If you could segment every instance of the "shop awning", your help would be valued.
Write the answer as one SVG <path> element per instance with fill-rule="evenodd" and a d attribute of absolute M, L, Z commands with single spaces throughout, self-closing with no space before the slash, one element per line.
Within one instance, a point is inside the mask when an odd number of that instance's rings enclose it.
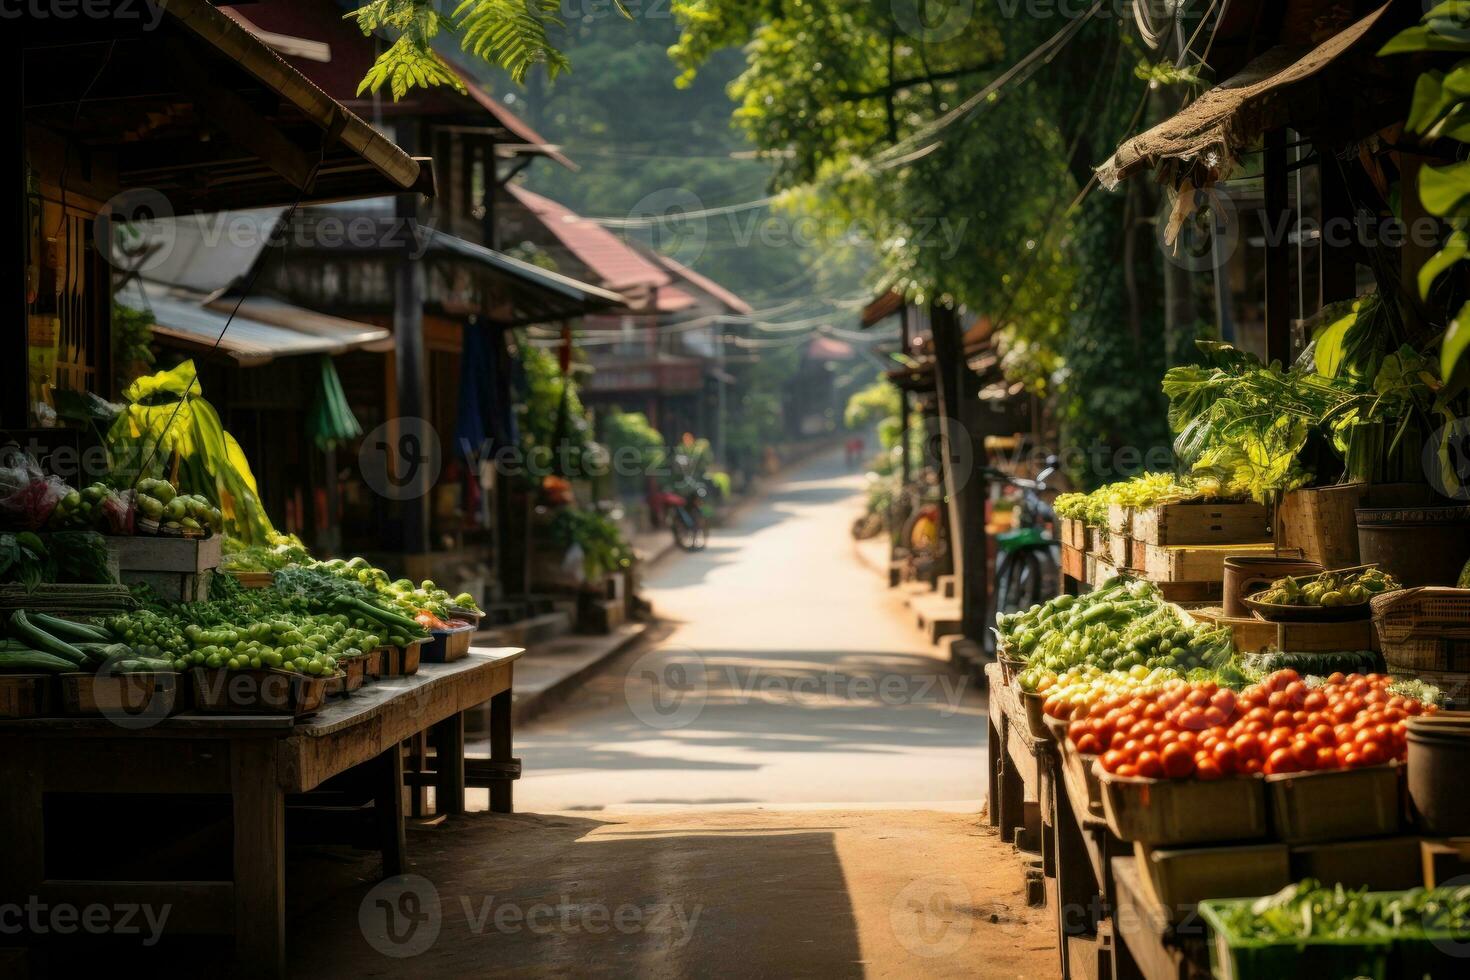
<path fill-rule="evenodd" d="M 234 359 L 243 367 L 264 365 L 279 357 L 313 354 L 337 354 L 356 349 L 379 349 L 391 344 L 391 333 L 387 329 L 317 313 L 271 299 L 253 298 L 242 301 L 231 319 L 236 300 L 152 282 L 143 282 L 140 287 L 153 318 L 153 332 L 158 338 L 195 351 L 216 350 Z"/>
<path fill-rule="evenodd" d="M 1122 144 L 1097 170 L 1100 182 L 1109 189 L 1140 170 L 1159 168 L 1161 179 L 1175 185 L 1187 177 L 1194 186 L 1203 187 L 1229 174 L 1241 154 L 1259 143 L 1263 133 L 1289 125 L 1311 129 L 1322 105 L 1343 105 L 1344 100 L 1360 95 L 1361 77 L 1341 88 L 1327 101 L 1319 100 L 1318 76 L 1353 53 L 1373 54 L 1388 31 L 1375 29 L 1381 22 L 1389 28 L 1387 12 L 1394 5 L 1388 2 L 1310 50 L 1285 46 L 1271 48 L 1249 62 L 1239 73 L 1207 91 L 1178 114 Z"/>
<path fill-rule="evenodd" d="M 24 96 L 27 123 L 63 135 L 107 163 L 121 189 L 148 188 L 160 194 L 174 214 L 283 205 L 297 200 L 318 201 L 407 192 L 434 193 L 431 161 L 411 157 L 304 77 L 255 36 L 204 0 L 171 0 L 166 4 L 146 4 L 123 0 L 95 0 L 86 17 L 64 18 L 22 14 L 23 22 L 4 29 L 23 32 L 26 81 Z"/>

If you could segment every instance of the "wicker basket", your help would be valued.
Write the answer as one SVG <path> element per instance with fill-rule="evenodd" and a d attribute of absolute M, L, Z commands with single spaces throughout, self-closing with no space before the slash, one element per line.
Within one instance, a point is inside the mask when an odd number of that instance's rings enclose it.
<path fill-rule="evenodd" d="M 1385 660 L 1391 670 L 1416 673 L 1427 671 L 1456 674 L 1470 672 L 1470 590 L 1435 587 L 1427 587 L 1394 592 L 1374 597 L 1371 602 L 1378 641 Z"/>

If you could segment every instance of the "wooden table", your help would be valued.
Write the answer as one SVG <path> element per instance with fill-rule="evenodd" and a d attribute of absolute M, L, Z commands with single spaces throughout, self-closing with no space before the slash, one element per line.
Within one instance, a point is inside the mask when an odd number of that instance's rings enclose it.
<path fill-rule="evenodd" d="M 169 931 L 234 934 L 237 961 L 245 975 L 283 975 L 285 967 L 285 796 L 310 791 L 331 777 L 358 767 L 371 778 L 385 878 L 401 873 L 405 862 L 403 741 L 419 732 L 434 729 L 440 750 L 434 777 L 440 813 L 462 811 L 464 800 L 463 711 L 488 701 L 499 723 L 491 727 L 491 755 L 502 785 L 492 788 L 492 809 L 511 811 L 510 781 L 519 773 L 519 762 L 511 757 L 511 690 L 514 664 L 523 650 L 478 650 L 449 665 L 424 664 L 415 676 L 382 679 L 300 721 L 278 716 L 176 715 L 147 728 L 127 729 L 102 718 L 55 718 L 0 722 L 0 835 L 7 856 L 0 863 L 0 903 L 36 898 L 49 904 L 134 903 L 171 906 Z M 52 878 L 46 868 L 43 798 L 50 793 L 227 795 L 233 814 L 233 879 L 226 881 L 98 881 Z"/>

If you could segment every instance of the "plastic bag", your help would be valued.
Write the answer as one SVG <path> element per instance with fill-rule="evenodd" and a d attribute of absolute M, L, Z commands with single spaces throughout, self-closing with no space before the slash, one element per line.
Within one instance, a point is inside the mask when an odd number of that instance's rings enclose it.
<path fill-rule="evenodd" d="M 121 491 L 112 490 L 107 493 L 100 505 L 101 518 L 97 529 L 112 535 L 131 535 L 135 533 L 136 495 L 134 490 L 129 489 Z"/>
<path fill-rule="evenodd" d="M 0 526 L 11 529 L 36 531 L 45 527 L 57 505 L 72 489 L 58 477 L 46 475 L 32 456 L 21 452 L 13 452 L 5 457 L 0 468 Z"/>

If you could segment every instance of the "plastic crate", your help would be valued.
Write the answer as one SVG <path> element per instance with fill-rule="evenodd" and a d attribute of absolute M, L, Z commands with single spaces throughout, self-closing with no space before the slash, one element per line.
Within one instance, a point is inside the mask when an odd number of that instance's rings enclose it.
<path fill-rule="evenodd" d="M 1391 973 L 1395 942 L 1391 939 L 1321 939 L 1283 941 L 1249 940 L 1233 935 L 1225 924 L 1222 913 L 1251 905 L 1256 899 L 1209 899 L 1199 903 L 1198 912 L 1212 930 L 1209 949 L 1212 974 L 1219 980 L 1257 980 L 1261 978 L 1307 977 L 1388 979 L 1398 974 Z"/>

